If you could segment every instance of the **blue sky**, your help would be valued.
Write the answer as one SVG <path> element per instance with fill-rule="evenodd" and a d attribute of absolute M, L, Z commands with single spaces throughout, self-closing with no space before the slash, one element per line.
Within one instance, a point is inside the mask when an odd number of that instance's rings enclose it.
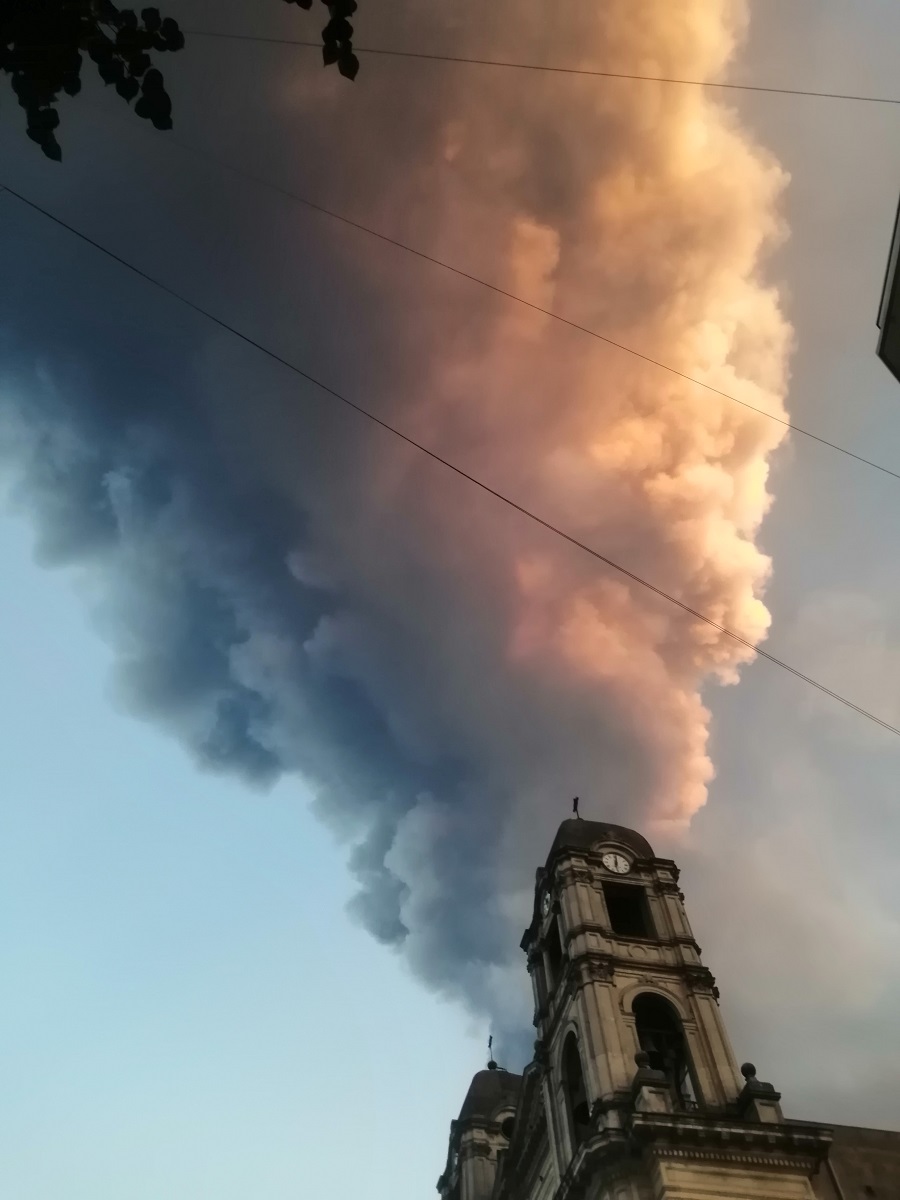
<path fill-rule="evenodd" d="M 109 653 L 87 624 L 72 576 L 40 569 L 32 559 L 32 535 L 23 521 L 8 517 L 0 523 L 3 587 L 0 591 L 0 720 L 3 726 L 0 897 L 0 1075 L 0 1189 L 17 1200 L 157 1200 L 161 1196 L 224 1200 L 314 1196 L 337 1200 L 355 1192 L 386 1198 L 410 1194 L 439 1174 L 449 1118 L 448 1099 L 461 1095 L 483 1056 L 485 1034 L 409 978 L 401 964 L 344 915 L 351 889 L 340 849 L 306 808 L 307 797 L 294 781 L 257 795 L 231 780 L 196 770 L 181 750 L 152 727 L 114 712 L 108 692 Z"/>

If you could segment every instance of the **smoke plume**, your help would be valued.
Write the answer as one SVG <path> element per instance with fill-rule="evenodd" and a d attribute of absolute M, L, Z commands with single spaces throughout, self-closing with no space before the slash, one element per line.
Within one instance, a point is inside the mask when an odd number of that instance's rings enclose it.
<path fill-rule="evenodd" d="M 202 764 L 265 782 L 288 770 L 311 783 L 321 815 L 347 843 L 360 890 L 352 908 L 378 938 L 401 947 L 427 984 L 490 1014 L 511 1039 L 528 1023 L 515 936 L 528 915 L 533 870 L 576 793 L 586 814 L 677 832 L 704 803 L 711 775 L 704 685 L 734 682 L 750 651 L 613 572 L 386 435 L 343 412 L 222 337 L 178 332 L 166 376 L 123 386 L 121 361 L 98 342 L 87 379 L 64 354 L 35 372 L 23 347 L 4 385 L 5 438 L 21 468 L 16 494 L 37 516 L 45 558 L 84 564 L 96 590 L 95 617 L 118 649 L 117 694 L 133 711 L 165 723 Z M 703 88 L 453 67 L 408 74 L 368 59 L 353 94 L 294 65 L 276 79 L 281 118 L 300 125 L 326 201 L 444 260 L 757 407 L 782 416 L 790 330 L 760 266 L 780 233 L 777 205 L 786 177 L 714 91 Z M 762 595 L 771 565 L 756 541 L 768 504 L 767 463 L 785 428 L 708 390 L 488 290 L 357 238 L 337 251 L 309 235 L 304 252 L 312 299 L 265 332 L 271 346 L 298 321 L 289 356 L 480 478 L 755 644 L 767 634 Z M 732 0 L 612 0 L 567 5 L 549 20 L 544 3 L 498 0 L 488 18 L 471 2 L 451 29 L 422 2 L 394 8 L 374 42 L 417 29 L 423 46 L 453 35 L 455 51 L 701 80 L 723 78 L 744 34 L 745 6 Z"/>

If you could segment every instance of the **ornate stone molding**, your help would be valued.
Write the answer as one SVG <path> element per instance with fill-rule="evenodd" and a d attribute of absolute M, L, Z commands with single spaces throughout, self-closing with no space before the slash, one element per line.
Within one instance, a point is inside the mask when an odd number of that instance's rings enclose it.
<path fill-rule="evenodd" d="M 614 934 L 610 928 L 598 922 L 592 921 L 582 921 L 566 929 L 564 941 L 567 945 L 580 936 L 590 934 L 598 935 L 607 941 L 617 943 L 625 941 L 629 943 L 640 944 L 655 948 L 670 949 L 686 946 L 694 950 L 698 957 L 702 957 L 702 951 L 694 938 L 687 934 L 677 934 L 667 937 L 657 937 L 638 939 L 623 939 Z"/>
<path fill-rule="evenodd" d="M 776 1158 L 796 1167 L 814 1166 L 826 1156 L 831 1142 L 831 1130 L 824 1126 L 797 1126 L 789 1124 L 767 1124 L 750 1121 L 738 1121 L 709 1114 L 687 1115 L 683 1114 L 637 1113 L 631 1118 L 629 1129 L 633 1138 L 659 1156 L 727 1161 L 734 1162 L 736 1154 L 741 1161 L 750 1156 L 770 1165 Z"/>
<path fill-rule="evenodd" d="M 783 1156 L 761 1153 L 745 1153 L 730 1149 L 710 1150 L 660 1147 L 653 1150 L 657 1158 L 707 1162 L 724 1165 L 764 1168 L 768 1169 L 777 1168 L 804 1174 L 814 1171 L 819 1160 L 810 1156 Z"/>
<path fill-rule="evenodd" d="M 530 973 L 534 971 L 538 966 L 542 964 L 542 954 L 540 950 L 536 945 L 532 945 L 527 952 L 527 968 Z"/>
<path fill-rule="evenodd" d="M 695 991 L 702 991 L 712 995 L 714 999 L 718 1002 L 720 994 L 716 984 L 715 978 L 710 970 L 704 966 L 698 964 L 682 967 L 682 975 Z"/>
<path fill-rule="evenodd" d="M 584 883 L 590 885 L 595 884 L 595 876 L 593 871 L 585 865 L 572 863 L 558 868 L 557 873 L 557 878 L 561 887 L 570 886 L 577 883 Z"/>
<path fill-rule="evenodd" d="M 486 1158 L 491 1159 L 494 1155 L 494 1151 L 492 1147 L 489 1143 L 481 1141 L 469 1141 L 462 1143 L 459 1149 L 459 1160 L 462 1161 L 472 1158 Z"/>
<path fill-rule="evenodd" d="M 615 965 L 610 957 L 591 954 L 577 956 L 573 961 L 576 974 L 576 986 L 580 988 L 594 982 L 613 983 L 615 978 Z"/>
<path fill-rule="evenodd" d="M 831 1140 L 831 1130 L 823 1126 L 794 1127 L 789 1125 L 769 1126 L 718 1119 L 712 1116 L 688 1117 L 677 1114 L 634 1114 L 626 1130 L 603 1129 L 581 1145 L 554 1196 L 554 1200 L 582 1200 L 602 1169 L 604 1179 L 628 1172 L 638 1160 L 646 1155 L 661 1159 L 717 1163 L 733 1167 L 775 1169 L 811 1176 L 827 1155 Z"/>
<path fill-rule="evenodd" d="M 655 879 L 653 887 L 653 891 L 658 895 L 671 895 L 683 900 L 683 896 L 677 884 L 674 880 L 664 879 Z"/>

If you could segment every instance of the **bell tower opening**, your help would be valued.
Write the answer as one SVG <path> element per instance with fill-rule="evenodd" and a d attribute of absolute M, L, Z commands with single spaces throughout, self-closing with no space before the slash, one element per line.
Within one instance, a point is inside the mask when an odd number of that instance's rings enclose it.
<path fill-rule="evenodd" d="M 632 884 L 604 881 L 602 886 L 612 932 L 623 937 L 650 938 L 654 936 L 649 909 L 644 888 Z"/>
<path fill-rule="evenodd" d="M 653 993 L 645 993 L 636 997 L 633 1004 L 636 1030 L 640 1048 L 649 1054 L 649 1067 L 666 1075 L 676 1106 L 683 1109 L 697 1108 L 697 1103 L 686 1040 L 678 1014 L 672 1005 L 662 997 Z"/>
<path fill-rule="evenodd" d="M 568 1117 L 573 1151 L 586 1139 L 590 1131 L 590 1115 L 579 1048 L 575 1031 L 569 1033 L 564 1044 L 562 1059 L 562 1075 L 566 1109 Z"/>

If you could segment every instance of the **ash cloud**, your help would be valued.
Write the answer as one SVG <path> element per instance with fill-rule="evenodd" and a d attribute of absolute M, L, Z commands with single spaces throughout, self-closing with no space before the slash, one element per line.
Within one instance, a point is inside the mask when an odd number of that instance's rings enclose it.
<path fill-rule="evenodd" d="M 515 937 L 527 914 L 532 874 L 567 796 L 592 790 L 606 817 L 678 831 L 704 803 L 711 774 L 704 683 L 733 681 L 750 652 L 633 587 L 241 348 L 135 291 L 115 302 L 94 282 L 88 306 L 73 314 L 70 295 L 50 297 L 20 257 L 24 302 L 7 315 L 2 435 L 18 501 L 35 514 L 45 559 L 79 566 L 93 592 L 95 621 L 117 649 L 116 694 L 130 710 L 168 726 L 201 764 L 263 784 L 287 770 L 311 782 L 321 816 L 355 846 L 348 861 L 361 886 L 352 910 L 380 940 L 401 946 L 425 983 L 490 1015 L 518 1055 L 527 1018 Z M 294 67 L 276 76 L 280 130 L 295 129 L 313 179 L 337 208 L 760 406 L 781 414 L 790 331 L 759 271 L 781 232 L 776 210 L 785 175 L 719 103 L 699 89 L 599 89 L 590 81 L 522 80 L 500 72 L 397 75 L 374 67 L 353 93 Z M 186 263 L 168 262 L 188 292 L 271 345 L 497 487 L 755 642 L 765 636 L 769 618 L 761 599 L 770 566 L 754 540 L 768 505 L 767 466 L 784 428 L 473 285 L 352 241 L 336 245 L 313 230 L 286 246 L 253 229 L 263 267 L 240 260 L 243 280 L 270 285 L 280 255 L 308 279 L 302 306 L 268 304 L 266 321 L 226 271 L 218 294 L 210 255 L 216 217 L 208 212 Z M 488 24 L 469 3 L 454 35 L 459 52 L 509 50 L 509 39 L 563 61 L 711 79 L 727 68 L 744 30 L 744 5 L 721 0 L 573 5 L 546 30 L 544 6 L 503 1 Z M 446 34 L 430 5 L 410 4 L 384 15 L 386 40 L 411 21 L 423 33 Z M 54 328 L 54 352 L 39 363 L 31 346 L 42 328 Z M 201 202 L 186 194 L 181 219 L 192 230 Z M 209 299 L 197 295 L 199 268 L 210 271 Z"/>

